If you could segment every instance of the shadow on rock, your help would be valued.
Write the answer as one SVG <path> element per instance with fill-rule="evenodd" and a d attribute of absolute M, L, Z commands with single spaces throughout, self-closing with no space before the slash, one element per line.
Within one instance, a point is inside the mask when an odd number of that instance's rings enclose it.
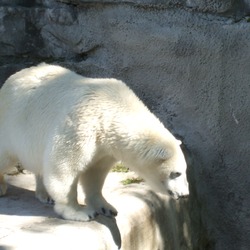
<path fill-rule="evenodd" d="M 54 211 L 52 206 L 48 204 L 44 204 L 39 201 L 35 198 L 35 192 L 30 190 L 18 187 L 12 185 L 8 185 L 7 195 L 0 197 L 0 214 L 10 215 L 27 216 L 36 216 L 57 217 L 57 216 Z"/>
<path fill-rule="evenodd" d="M 122 248 L 121 247 L 122 242 L 121 237 L 120 231 L 119 229 L 115 218 L 110 218 L 100 215 L 94 220 L 97 222 L 105 226 L 110 232 L 113 238 L 114 243 L 117 245 L 118 249 Z"/>

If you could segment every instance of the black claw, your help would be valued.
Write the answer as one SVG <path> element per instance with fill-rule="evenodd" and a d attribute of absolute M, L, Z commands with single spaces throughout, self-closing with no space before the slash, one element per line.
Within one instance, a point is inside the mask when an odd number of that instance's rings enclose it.
<path fill-rule="evenodd" d="M 110 214 L 113 216 L 117 216 L 118 213 L 114 211 L 110 210 Z"/>
<path fill-rule="evenodd" d="M 47 200 L 47 204 L 52 205 L 56 204 L 54 203 L 56 202 L 52 199 L 48 197 Z"/>
<path fill-rule="evenodd" d="M 105 208 L 104 208 L 101 209 L 104 215 L 106 212 Z"/>
<path fill-rule="evenodd" d="M 88 215 L 88 217 L 91 221 L 92 217 L 92 216 Z"/>

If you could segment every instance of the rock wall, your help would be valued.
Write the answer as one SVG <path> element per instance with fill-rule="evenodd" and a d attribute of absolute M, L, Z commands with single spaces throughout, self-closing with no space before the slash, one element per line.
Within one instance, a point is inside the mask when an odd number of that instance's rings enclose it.
<path fill-rule="evenodd" d="M 250 0 L 169 0 L 165 1 L 143 0 L 114 0 L 106 1 L 64 0 L 58 1 L 38 0 L 34 1 L 24 0 L 7 1 L 3 0 L 0 4 L 0 84 L 11 74 L 20 69 L 43 61 L 60 64 L 87 76 L 104 77 L 114 77 L 124 80 L 143 100 L 148 106 L 166 125 L 174 133 L 183 140 L 189 164 L 188 175 L 191 193 L 188 206 L 183 208 L 189 215 L 187 226 L 191 234 L 192 249 L 248 249 L 250 245 L 250 200 L 249 196 L 250 188 L 249 173 L 250 117 L 249 113 L 250 97 L 250 18 Z"/>

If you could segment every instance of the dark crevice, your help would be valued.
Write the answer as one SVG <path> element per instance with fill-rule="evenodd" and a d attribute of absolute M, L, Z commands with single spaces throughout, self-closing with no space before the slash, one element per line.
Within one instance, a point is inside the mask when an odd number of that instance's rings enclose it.
<path fill-rule="evenodd" d="M 96 51 L 102 46 L 98 45 L 95 45 L 95 46 L 88 50 L 89 51 L 84 51 L 80 53 L 77 53 L 73 58 L 72 57 L 73 61 L 78 62 L 85 61 L 95 53 L 96 53 Z"/>

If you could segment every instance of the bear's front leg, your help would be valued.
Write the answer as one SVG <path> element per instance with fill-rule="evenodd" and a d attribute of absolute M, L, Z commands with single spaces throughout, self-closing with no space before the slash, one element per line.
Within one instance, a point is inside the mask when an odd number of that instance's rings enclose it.
<path fill-rule="evenodd" d="M 88 169 L 83 172 L 79 177 L 80 184 L 82 185 L 84 193 L 85 193 L 85 202 L 88 208 L 95 211 L 96 213 L 104 215 L 110 217 L 116 216 L 117 214 L 117 210 L 111 205 L 106 201 L 102 195 L 102 190 L 104 182 L 109 171 L 112 166 L 116 161 L 113 157 L 108 156 L 103 158 L 99 161 L 88 167 Z"/>
<path fill-rule="evenodd" d="M 54 210 L 63 218 L 68 220 L 81 221 L 88 221 L 95 218 L 98 214 L 95 210 L 89 207 L 79 205 L 77 201 L 77 189 L 78 177 L 69 167 L 68 171 L 63 171 L 65 170 L 64 166 L 57 166 L 53 167 L 48 167 L 44 173 L 44 183 L 47 190 L 51 197 L 55 202 Z"/>

